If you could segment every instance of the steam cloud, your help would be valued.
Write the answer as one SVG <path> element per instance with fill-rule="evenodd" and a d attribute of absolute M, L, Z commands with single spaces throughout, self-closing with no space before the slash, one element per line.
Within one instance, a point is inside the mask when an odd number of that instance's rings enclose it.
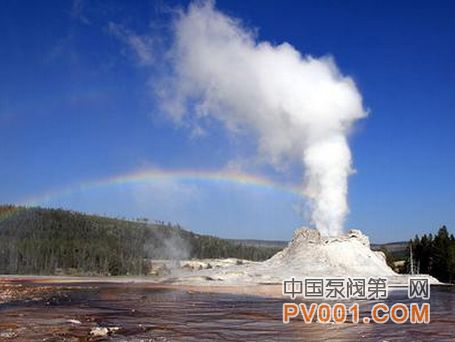
<path fill-rule="evenodd" d="M 276 45 L 266 42 L 257 42 L 254 32 L 244 27 L 240 21 L 215 10 L 213 1 L 191 3 L 186 11 L 179 14 L 174 23 L 174 41 L 169 53 L 172 69 L 172 76 L 167 78 L 159 93 L 161 104 L 167 113 L 176 120 L 196 123 L 210 117 L 220 120 L 227 129 L 234 131 L 246 129 L 257 137 L 259 153 L 274 165 L 278 165 L 286 158 L 302 161 L 304 169 L 303 193 L 311 203 L 311 221 L 323 235 L 337 235 L 341 233 L 348 210 L 347 199 L 347 181 L 351 171 L 351 154 L 347 141 L 347 136 L 354 121 L 366 116 L 361 97 L 352 79 L 341 74 L 331 57 L 315 58 L 307 55 L 303 56 L 294 47 L 287 43 Z"/>

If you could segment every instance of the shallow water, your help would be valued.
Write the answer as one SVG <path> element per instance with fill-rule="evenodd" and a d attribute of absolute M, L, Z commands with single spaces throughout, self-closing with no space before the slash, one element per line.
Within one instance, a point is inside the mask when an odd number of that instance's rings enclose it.
<path fill-rule="evenodd" d="M 321 341 L 327 340 L 338 341 L 362 340 L 369 341 L 427 341 L 432 340 L 455 341 L 455 288 L 441 287 L 431 287 L 431 324 L 426 324 L 356 324 L 350 323 L 325 325 L 317 323 L 306 324 L 300 320 L 294 320 L 288 325 L 282 324 L 282 304 L 287 300 L 220 294 L 200 293 L 183 290 L 159 288 L 145 284 L 79 283 L 81 284 L 51 284 L 51 292 L 46 292 L 46 297 L 0 304 L 0 340 L 20 340 L 72 341 L 105 340 L 122 341 L 126 340 L 139 341 L 208 341 L 214 340 L 235 341 L 286 341 L 290 340 Z M 96 326 L 103 327 L 115 327 L 120 328 L 109 336 L 95 337 L 89 333 Z M 395 292 L 385 303 L 408 302 L 405 293 Z M 360 301 L 361 317 L 367 315 L 374 301 Z M 24 288 L 40 284 L 24 284 Z M 72 323 L 67 320 L 76 320 L 81 323 Z"/>

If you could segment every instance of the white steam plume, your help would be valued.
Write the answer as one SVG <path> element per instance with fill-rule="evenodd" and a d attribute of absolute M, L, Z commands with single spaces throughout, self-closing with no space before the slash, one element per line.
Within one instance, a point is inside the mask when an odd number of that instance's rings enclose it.
<path fill-rule="evenodd" d="M 301 55 L 294 47 L 287 43 L 276 45 L 266 42 L 257 42 L 253 33 L 245 28 L 240 22 L 217 11 L 212 1 L 192 3 L 185 12 L 180 13 L 174 24 L 174 41 L 169 53 L 173 73 L 160 88 L 159 94 L 162 107 L 175 119 L 193 122 L 209 116 L 221 121 L 230 130 L 246 129 L 257 136 L 259 153 L 277 166 L 285 157 L 302 161 L 305 171 L 303 192 L 311 203 L 311 219 L 323 235 L 336 235 L 341 233 L 348 210 L 347 199 L 347 181 L 351 171 L 351 154 L 346 138 L 354 121 L 366 116 L 360 95 L 352 79 L 341 74 L 331 57 L 316 58 Z M 190 106 L 195 110 L 187 110 Z"/>

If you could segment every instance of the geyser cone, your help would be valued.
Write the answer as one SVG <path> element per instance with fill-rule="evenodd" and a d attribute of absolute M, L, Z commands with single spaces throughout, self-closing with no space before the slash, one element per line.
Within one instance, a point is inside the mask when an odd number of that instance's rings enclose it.
<path fill-rule="evenodd" d="M 396 274 L 387 264 L 383 253 L 370 250 L 369 238 L 358 230 L 351 230 L 346 234 L 334 237 L 330 236 L 322 236 L 319 231 L 303 227 L 297 230 L 286 248 L 269 259 L 263 262 L 251 262 L 247 264 L 231 266 L 224 268 L 199 271 L 190 275 L 180 277 L 177 281 L 184 283 L 196 283 L 210 285 L 272 284 L 280 284 L 285 280 L 293 277 L 302 279 L 308 277 L 365 277 L 386 277 L 391 284 L 407 283 L 409 276 Z M 428 277 L 432 284 L 440 283 L 434 278 L 426 275 L 420 275 L 420 277 Z"/>
<path fill-rule="evenodd" d="M 363 234 L 358 230 L 350 230 L 347 234 L 334 237 L 322 236 L 319 231 L 307 228 L 301 228 L 296 231 L 288 246 L 283 250 L 264 263 L 270 267 L 284 267 L 287 274 L 297 276 L 361 276 L 365 277 L 372 276 L 395 276 L 397 275 L 387 264 L 384 256 L 382 252 L 371 251 L 368 237 Z"/>

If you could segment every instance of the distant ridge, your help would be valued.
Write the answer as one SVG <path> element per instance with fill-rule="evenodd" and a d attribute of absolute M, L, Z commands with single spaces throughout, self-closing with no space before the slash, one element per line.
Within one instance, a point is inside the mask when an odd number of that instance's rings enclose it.
<path fill-rule="evenodd" d="M 409 242 L 403 241 L 394 242 L 379 244 L 371 244 L 371 250 L 378 251 L 384 248 L 391 253 L 395 260 L 403 260 L 407 257 L 406 252 Z M 235 243 L 240 243 L 246 246 L 263 247 L 270 247 L 283 249 L 288 245 L 288 241 L 276 240 L 270 240 L 248 239 L 225 239 L 228 241 Z"/>
<path fill-rule="evenodd" d="M 283 248 L 287 246 L 288 242 L 289 241 L 275 240 L 270 240 L 250 239 L 225 239 L 225 240 L 238 244 L 242 244 L 246 246 L 267 247 Z"/>

